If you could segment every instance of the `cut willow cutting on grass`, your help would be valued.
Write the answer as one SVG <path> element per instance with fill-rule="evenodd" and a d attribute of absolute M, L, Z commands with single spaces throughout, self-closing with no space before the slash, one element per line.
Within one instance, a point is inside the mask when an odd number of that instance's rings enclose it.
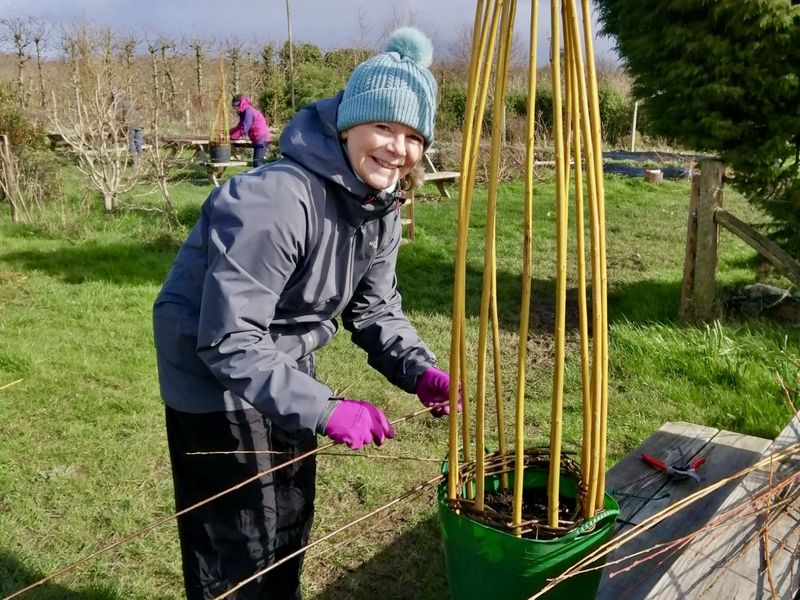
<path fill-rule="evenodd" d="M 537 400 L 526 395 L 526 367 L 531 295 L 532 265 L 534 130 L 537 54 L 538 2 L 531 4 L 524 223 L 521 238 L 523 257 L 517 357 L 514 441 L 510 450 L 505 439 L 499 339 L 495 227 L 497 211 L 502 116 L 516 5 L 516 1 L 477 2 L 463 140 L 452 327 L 450 371 L 462 384 L 463 404 L 460 440 L 456 388 L 451 388 L 447 484 L 440 487 L 440 509 L 451 591 L 454 598 L 486 597 L 502 582 L 504 598 L 525 598 L 611 536 L 619 507 L 605 492 L 608 349 L 604 194 L 599 107 L 588 0 L 582 0 L 582 40 L 575 0 L 550 1 L 552 28 L 550 58 L 553 87 L 553 127 L 556 185 L 555 350 L 552 384 L 549 450 L 539 451 L 527 447 L 524 432 L 526 401 Z M 490 84 L 494 87 L 480 319 L 476 361 L 474 415 L 474 461 L 472 455 L 473 404 L 470 400 L 466 338 L 466 290 L 467 244 L 479 140 Z M 562 437 L 565 360 L 569 201 L 574 210 L 583 411 L 583 430 L 580 466 L 562 452 Z M 486 456 L 487 371 L 490 323 L 491 327 L 499 452 Z M 598 577 L 592 576 L 560 591 L 572 597 L 594 597 Z M 584 163 L 586 167 L 588 230 L 584 221 Z M 591 329 L 587 293 L 587 277 L 591 282 Z M 589 237 L 590 260 L 587 270 L 585 237 Z M 576 157 L 572 171 L 570 156 Z M 574 192 L 570 199 L 570 178 Z"/>

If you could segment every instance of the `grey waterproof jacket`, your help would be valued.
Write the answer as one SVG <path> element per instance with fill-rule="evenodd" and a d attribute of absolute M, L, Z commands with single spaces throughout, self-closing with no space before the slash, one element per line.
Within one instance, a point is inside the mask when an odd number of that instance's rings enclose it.
<path fill-rule="evenodd" d="M 181 248 L 154 306 L 154 332 L 162 398 L 175 410 L 198 413 L 255 407 L 277 426 L 287 432 L 323 432 L 330 411 L 332 391 L 313 377 L 313 352 L 328 343 L 336 331 L 339 317 L 355 343 L 367 352 L 369 364 L 402 390 L 413 392 L 418 375 L 436 361 L 403 313 L 396 285 L 395 268 L 401 233 L 398 199 L 393 193 L 373 191 L 352 172 L 334 125 L 341 94 L 303 108 L 286 127 L 279 142 L 283 159 L 231 178 L 206 199 L 198 222 Z"/>

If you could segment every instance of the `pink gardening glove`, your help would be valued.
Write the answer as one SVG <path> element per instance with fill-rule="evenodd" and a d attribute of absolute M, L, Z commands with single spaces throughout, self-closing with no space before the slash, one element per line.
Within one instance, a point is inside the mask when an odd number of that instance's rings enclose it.
<path fill-rule="evenodd" d="M 424 371 L 418 378 L 415 391 L 424 406 L 429 407 L 444 403 L 444 405 L 432 409 L 431 414 L 436 417 L 439 417 L 450 414 L 449 397 L 450 378 L 448 373 L 437 368 L 431 367 Z M 458 412 L 461 413 L 462 403 L 461 392 L 459 387 L 458 400 Z"/>
<path fill-rule="evenodd" d="M 324 431 L 324 435 L 336 442 L 346 444 L 349 448 L 357 450 L 368 444 L 373 443 L 379 446 L 387 439 L 394 438 L 395 433 L 390 423 L 382 411 L 368 402 L 342 398 L 333 410 Z"/>

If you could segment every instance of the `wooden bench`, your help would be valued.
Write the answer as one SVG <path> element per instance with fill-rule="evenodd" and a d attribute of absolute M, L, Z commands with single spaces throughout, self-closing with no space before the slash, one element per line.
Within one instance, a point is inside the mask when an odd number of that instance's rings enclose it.
<path fill-rule="evenodd" d="M 243 161 L 238 161 L 230 160 L 232 161 L 215 163 L 211 162 L 203 162 L 202 164 L 208 174 L 208 178 L 214 187 L 219 187 L 219 181 L 223 176 L 228 167 L 235 167 L 246 166 L 251 163 Z"/>
<path fill-rule="evenodd" d="M 606 566 L 597 596 L 597 600 L 644 599 L 678 599 L 729 600 L 741 598 L 794 598 L 800 576 L 795 555 L 800 534 L 796 523 L 797 501 L 793 511 L 783 508 L 769 528 L 773 581 L 764 572 L 764 548 L 758 534 L 764 526 L 764 515 L 757 511 L 744 518 L 725 513 L 745 498 L 750 497 L 768 481 L 768 473 L 757 469 L 743 479 L 728 483 L 686 508 L 655 525 L 608 556 L 609 563 L 642 551 L 649 551 L 618 564 Z M 607 490 L 619 501 L 621 511 L 617 529 L 618 534 L 704 487 L 723 480 L 752 465 L 778 447 L 785 447 L 800 440 L 800 425 L 793 420 L 775 442 L 769 440 L 683 422 L 667 423 L 610 470 L 607 475 Z M 707 462 L 697 469 L 702 481 L 672 478 L 646 465 L 640 456 L 644 452 L 668 462 L 687 462 L 696 457 L 704 457 Z M 715 516 L 719 521 L 714 527 L 675 547 L 659 547 L 701 530 Z M 646 555 L 659 550 L 663 551 L 651 561 L 643 561 Z M 774 583 L 776 597 L 770 588 Z"/>

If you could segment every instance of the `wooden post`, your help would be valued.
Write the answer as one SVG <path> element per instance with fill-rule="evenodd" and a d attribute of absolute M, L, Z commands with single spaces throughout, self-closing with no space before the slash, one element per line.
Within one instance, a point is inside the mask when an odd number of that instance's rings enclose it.
<path fill-rule="evenodd" d="M 692 319 L 692 301 L 694 289 L 695 261 L 697 245 L 697 199 L 699 192 L 700 176 L 698 172 L 692 176 L 687 231 L 683 279 L 682 283 L 679 318 L 683 321 L 688 321 Z"/>
<path fill-rule="evenodd" d="M 631 132 L 631 141 L 630 152 L 634 152 L 636 143 L 636 136 L 637 118 L 639 101 L 637 100 L 634 104 L 632 119 Z"/>
<path fill-rule="evenodd" d="M 689 318 L 694 321 L 710 321 L 719 315 L 719 307 L 716 301 L 715 275 L 716 271 L 719 237 L 719 226 L 714 217 L 716 209 L 721 206 L 723 173 L 725 169 L 724 164 L 717 160 L 711 159 L 702 161 L 697 198 L 697 235 L 694 271 L 694 284 Z"/>
<path fill-rule="evenodd" d="M 191 96 L 189 90 L 187 90 L 186 100 L 185 119 L 185 123 L 187 130 L 191 130 Z"/>

